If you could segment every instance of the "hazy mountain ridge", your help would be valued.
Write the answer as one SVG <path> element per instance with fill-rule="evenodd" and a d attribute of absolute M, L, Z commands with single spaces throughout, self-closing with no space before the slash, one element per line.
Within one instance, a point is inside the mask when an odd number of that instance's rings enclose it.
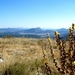
<path fill-rule="evenodd" d="M 64 38 L 65 35 L 65 39 L 67 34 L 68 34 L 68 29 L 63 28 L 59 29 L 50 29 L 46 30 L 39 28 L 41 27 L 36 27 L 38 28 L 34 28 L 24 29 L 20 28 L 22 29 L 18 28 L 0 28 L 0 37 L 9 36 L 22 37 L 26 37 L 30 35 L 30 37 L 34 36 L 39 37 L 43 37 L 41 36 L 46 37 L 46 33 L 49 33 L 51 37 L 55 37 L 54 32 L 54 31 L 58 30 L 57 31 L 62 35 L 60 36 Z"/>

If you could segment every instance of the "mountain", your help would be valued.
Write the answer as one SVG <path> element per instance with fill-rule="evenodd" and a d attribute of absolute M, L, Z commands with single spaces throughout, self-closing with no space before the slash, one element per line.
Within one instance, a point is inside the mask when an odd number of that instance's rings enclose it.
<path fill-rule="evenodd" d="M 56 30 L 51 29 L 47 29 L 47 30 L 42 29 L 39 27 L 35 28 L 26 29 L 22 28 L 0 28 L 0 37 L 9 36 L 22 37 L 28 37 L 35 38 L 39 37 L 37 38 L 46 37 L 46 33 L 49 33 L 50 37 L 53 37 L 51 38 L 55 37 L 54 32 Z M 63 38 L 65 37 L 65 39 L 68 34 L 68 29 L 62 28 L 60 29 L 56 29 L 61 35 L 62 39 Z"/>
<path fill-rule="evenodd" d="M 42 33 L 44 31 L 39 27 L 35 28 L 32 28 L 24 30 L 22 30 L 19 32 L 26 33 L 35 33 L 33 34 L 38 33 Z"/>
<path fill-rule="evenodd" d="M 57 29 L 58 32 L 60 33 L 61 37 L 64 37 L 68 35 L 68 29 L 62 28 L 61 29 Z"/>

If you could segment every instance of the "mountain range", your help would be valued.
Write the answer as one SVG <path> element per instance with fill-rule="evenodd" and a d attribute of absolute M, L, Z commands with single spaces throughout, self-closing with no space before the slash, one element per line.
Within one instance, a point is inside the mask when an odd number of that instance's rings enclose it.
<path fill-rule="evenodd" d="M 46 33 L 47 33 L 51 36 L 50 37 L 54 38 L 55 37 L 54 32 L 54 31 L 58 31 L 61 35 L 61 38 L 67 38 L 68 33 L 68 29 L 63 28 L 59 29 L 48 29 L 44 30 L 46 29 L 42 29 L 39 27 L 35 28 L 31 28 L 27 29 L 21 28 L 0 28 L 0 37 L 9 36 L 21 37 L 25 37 L 29 38 L 27 37 L 32 38 L 37 38 L 46 37 Z"/>

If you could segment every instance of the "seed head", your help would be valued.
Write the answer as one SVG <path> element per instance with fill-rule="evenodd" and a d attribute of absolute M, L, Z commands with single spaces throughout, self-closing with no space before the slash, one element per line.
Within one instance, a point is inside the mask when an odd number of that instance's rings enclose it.
<path fill-rule="evenodd" d="M 45 53 L 43 54 L 46 54 L 46 50 L 42 51 Z"/>
<path fill-rule="evenodd" d="M 73 22 L 72 27 L 73 31 L 75 28 L 75 24 Z"/>
<path fill-rule="evenodd" d="M 56 36 L 61 36 L 59 35 L 61 34 L 56 31 L 54 32 Z"/>
<path fill-rule="evenodd" d="M 72 65 L 75 66 L 75 61 L 74 62 L 73 60 Z"/>

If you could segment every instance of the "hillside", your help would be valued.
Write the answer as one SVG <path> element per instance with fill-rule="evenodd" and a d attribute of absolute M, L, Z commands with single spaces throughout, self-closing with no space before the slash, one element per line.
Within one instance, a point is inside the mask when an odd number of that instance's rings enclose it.
<path fill-rule="evenodd" d="M 33 38 L 37 38 L 46 37 L 46 33 L 49 33 L 50 37 L 53 38 L 55 37 L 54 32 L 56 30 L 50 29 L 47 30 L 46 28 L 46 30 L 42 29 L 39 27 L 35 28 L 26 29 L 20 28 L 0 28 L 0 37 L 8 36 L 21 37 Z M 62 34 L 61 37 L 64 38 L 68 38 L 66 37 L 68 33 L 68 29 L 62 28 L 60 29 L 56 29 L 58 32 Z"/>

